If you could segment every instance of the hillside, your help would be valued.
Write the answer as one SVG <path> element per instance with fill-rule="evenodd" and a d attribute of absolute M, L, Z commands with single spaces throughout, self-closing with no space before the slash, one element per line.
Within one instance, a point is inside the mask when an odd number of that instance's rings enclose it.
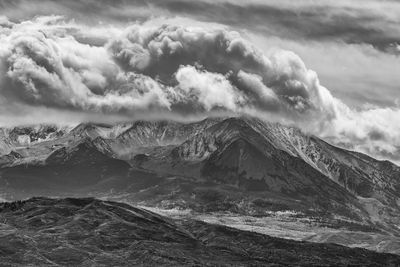
<path fill-rule="evenodd" d="M 25 201 L 0 204 L 1 233 L 0 238 L 0 260 L 4 265 L 21 266 L 31 265 L 50 266 L 58 265 L 77 266 L 99 265 L 112 266 L 154 265 L 173 266 L 284 266 L 290 265 L 303 266 L 396 266 L 400 264 L 400 256 L 381 254 L 362 249 L 352 249 L 337 245 L 329 244 L 322 245 L 313 243 L 291 241 L 192 220 L 171 220 L 148 211 L 120 203 L 96 200 L 91 198 L 77 199 L 63 199 L 33 198 Z"/>

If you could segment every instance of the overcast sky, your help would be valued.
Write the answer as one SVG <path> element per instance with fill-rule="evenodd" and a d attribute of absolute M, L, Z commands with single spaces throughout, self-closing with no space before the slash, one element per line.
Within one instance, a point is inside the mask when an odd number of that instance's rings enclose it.
<path fill-rule="evenodd" d="M 136 1 L 108 0 L 64 1 L 0 0 L 0 125 L 41 122 L 77 122 L 83 120 L 95 120 L 112 121 L 146 116 L 183 119 L 228 112 L 249 114 L 266 119 L 295 124 L 304 130 L 324 138 L 336 144 L 367 153 L 375 157 L 400 162 L 400 2 L 379 0 L 298 0 L 247 0 L 212 0 L 188 1 L 182 0 Z"/>

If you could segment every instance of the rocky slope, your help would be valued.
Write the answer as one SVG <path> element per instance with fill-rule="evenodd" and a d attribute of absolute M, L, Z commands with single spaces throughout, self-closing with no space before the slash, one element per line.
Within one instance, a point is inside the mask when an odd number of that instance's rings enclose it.
<path fill-rule="evenodd" d="M 352 249 L 337 245 L 291 241 L 192 220 L 171 220 L 148 211 L 120 203 L 96 200 L 91 198 L 77 199 L 59 199 L 35 198 L 24 201 L 0 204 L 0 261 L 3 266 L 144 266 L 287 266 L 399 266 L 400 256 L 389 254 L 381 254 L 362 249 Z"/>
<path fill-rule="evenodd" d="M 4 128 L 0 129 L 0 153 L 3 154 L 8 153 L 12 150 L 19 147 L 24 147 L 43 142 L 59 138 L 68 132 L 72 128 L 68 126 L 44 125 L 36 125 L 34 126 L 29 126 L 9 128 Z"/>
<path fill-rule="evenodd" d="M 72 146 L 59 148 L 53 152 L 46 158 L 44 162 L 31 162 L 27 165 L 23 164 L 10 167 L 4 167 L 1 171 L 1 179 L 4 184 L 15 191 L 31 195 L 58 194 L 59 192 L 78 191 L 84 190 L 89 191 L 94 190 L 98 185 L 107 181 L 124 179 L 129 173 L 130 165 L 124 161 L 113 158 L 99 151 L 94 142 L 88 139 L 83 139 Z"/>
<path fill-rule="evenodd" d="M 398 215 L 400 194 L 400 178 L 399 167 L 391 163 L 378 161 L 364 155 L 335 147 L 313 136 L 306 135 L 297 129 L 250 118 L 229 118 L 213 124 L 205 130 L 193 135 L 180 145 L 157 147 L 144 154 L 135 155 L 132 164 L 142 168 L 168 174 L 193 177 L 197 179 L 231 186 L 249 192 L 254 196 L 262 192 L 269 192 L 273 199 L 285 200 L 285 205 L 290 202 L 289 208 L 299 209 L 298 205 L 307 206 L 308 210 L 329 211 L 334 214 L 361 221 L 375 221 L 392 230 L 398 231 L 396 222 L 400 219 Z"/>
<path fill-rule="evenodd" d="M 163 121 L 140 121 L 111 125 L 86 123 L 58 134 L 45 134 L 48 128 L 42 126 L 44 133 L 37 133 L 36 136 L 45 136 L 25 145 L 15 142 L 18 138 L 10 134 L 13 130 L 2 130 L 0 141 L 3 146 L 10 146 L 0 157 L 0 196 L 9 199 L 19 199 L 37 195 L 50 196 L 98 196 L 165 208 L 189 209 L 198 212 L 231 212 L 242 215 L 266 216 L 272 211 L 294 211 L 320 224 L 332 227 L 343 227 L 349 230 L 372 231 L 377 234 L 391 236 L 394 240 L 400 236 L 400 167 L 386 161 L 379 161 L 362 154 L 335 147 L 314 136 L 308 135 L 295 128 L 244 117 L 228 118 L 210 118 L 198 122 L 186 123 Z M 397 247 L 388 251 L 398 251 Z"/>

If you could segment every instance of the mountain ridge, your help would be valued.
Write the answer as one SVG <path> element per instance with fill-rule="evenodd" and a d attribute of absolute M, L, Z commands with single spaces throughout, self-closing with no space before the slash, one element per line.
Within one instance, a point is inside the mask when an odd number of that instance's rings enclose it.
<path fill-rule="evenodd" d="M 393 164 L 333 146 L 317 137 L 308 135 L 298 129 L 249 117 L 231 117 L 227 118 L 212 118 L 189 123 L 162 121 L 145 121 L 129 122 L 113 125 L 84 123 L 58 137 L 24 147 L 19 147 L 0 157 L 0 182 L 3 186 L 3 193 L 15 199 L 38 195 L 106 196 L 144 205 L 189 209 L 200 211 L 234 212 L 246 215 L 264 216 L 268 214 L 268 208 L 290 210 L 331 222 L 339 220 L 356 222 L 360 228 L 369 227 L 395 236 L 400 234 L 397 223 L 400 219 L 400 169 Z"/>

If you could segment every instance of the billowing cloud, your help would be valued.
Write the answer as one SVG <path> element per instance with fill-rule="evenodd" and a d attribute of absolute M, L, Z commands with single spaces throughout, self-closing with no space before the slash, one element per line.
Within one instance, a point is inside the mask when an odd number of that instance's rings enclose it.
<path fill-rule="evenodd" d="M 329 116 L 335 116 L 334 111 L 326 100 L 329 96 L 329 92 L 324 93 L 328 96 L 322 97 L 324 88 L 320 86 L 316 73 L 307 69 L 299 57 L 292 52 L 280 51 L 267 56 L 235 32 L 222 28 L 193 28 L 171 25 L 152 26 L 137 24 L 122 31 L 119 36 L 110 38 L 102 47 L 80 42 L 75 37 L 78 25 L 65 21 L 59 17 L 39 17 L 33 21 L 17 23 L 11 28 L 4 28 L 1 40 L 4 44 L 0 56 L 2 65 L 3 95 L 33 106 L 45 106 L 66 109 L 76 109 L 84 111 L 119 112 L 129 113 L 139 110 L 162 109 L 174 111 L 174 107 L 192 102 L 191 107 L 186 104 L 189 113 L 209 111 L 215 108 L 238 112 L 244 108 L 279 109 L 287 115 L 302 116 L 310 111 Z"/>
<path fill-rule="evenodd" d="M 300 0 L 296 1 L 288 0 L 252 0 L 248 1 L 234 0 L 202 0 L 198 1 L 182 0 L 134 0 L 130 1 L 116 0 L 79 0 L 71 1 L 33 0 L 3 0 L 0 6 L 2 13 L 13 19 L 21 20 L 35 16 L 51 14 L 60 14 L 90 23 L 99 21 L 124 23 L 147 19 L 151 17 L 163 15 L 176 15 L 195 18 L 196 20 L 217 22 L 223 24 L 251 30 L 260 33 L 293 39 L 312 39 L 316 40 L 329 39 L 339 40 L 350 43 L 366 43 L 372 45 L 378 49 L 385 50 L 392 44 L 399 43 L 400 3 L 396 0 L 326 0 L 322 1 L 308 0 Z"/>
<path fill-rule="evenodd" d="M 262 77 L 256 74 L 247 73 L 247 72 L 240 70 L 237 74 L 237 81 L 240 87 L 243 87 L 248 93 L 251 97 L 252 101 L 254 105 L 261 109 L 268 109 L 266 110 L 273 109 L 271 110 L 279 109 L 279 101 L 278 97 L 272 89 L 266 86 L 263 82 Z"/>
<path fill-rule="evenodd" d="M 186 102 L 189 98 L 191 105 L 195 106 L 198 104 L 202 105 L 206 111 L 209 111 L 216 107 L 220 107 L 224 109 L 233 110 L 237 110 L 240 105 L 244 104 L 245 100 L 245 96 L 240 93 L 227 79 L 226 77 L 220 74 L 201 71 L 192 66 L 184 66 L 179 68 L 175 75 L 175 77 L 178 83 L 178 90 L 182 91 Z"/>
<path fill-rule="evenodd" d="M 400 83 L 398 72 L 400 64 L 398 59 L 399 53 L 397 48 L 400 43 L 400 2 L 396 0 L 297 0 L 251 0 L 247 1 L 233 0 L 201 0 L 197 1 L 179 0 L 134 0 L 130 1 L 118 0 L 80 0 L 72 1 L 34 0 L 5 0 L 0 3 L 1 12 L 13 21 L 22 21 L 37 16 L 52 14 L 59 14 L 71 18 L 84 25 L 92 26 L 92 36 L 74 34 L 77 40 L 91 44 L 103 45 L 107 38 L 93 32 L 100 25 L 127 25 L 139 21 L 141 22 L 158 17 L 180 20 L 183 25 L 194 25 L 200 22 L 221 24 L 264 38 L 260 44 L 270 47 L 273 39 L 279 39 L 275 43 L 278 47 L 293 51 L 303 59 L 309 68 L 316 70 L 323 84 L 329 88 L 332 93 L 353 107 L 359 108 L 366 102 L 382 107 L 393 106 L 398 94 L 398 88 L 396 84 Z M 181 17 L 192 18 L 187 22 Z M 109 29 L 108 36 L 113 35 Z"/>
<path fill-rule="evenodd" d="M 168 114 L 182 116 L 200 116 L 218 112 L 228 112 L 250 114 L 266 119 L 272 116 L 294 123 L 306 130 L 335 142 L 379 157 L 397 160 L 400 144 L 400 112 L 398 107 L 387 108 L 367 107 L 357 110 L 351 108 L 333 96 L 329 90 L 321 85 L 317 73 L 308 69 L 300 57 L 293 52 L 277 49 L 260 50 L 240 33 L 225 26 L 211 24 L 206 27 L 201 25 L 190 27 L 170 22 L 153 20 L 148 22 L 105 27 L 100 24 L 90 27 L 56 16 L 51 16 L 13 23 L 6 18 L 0 18 L 0 98 L 2 117 L 7 113 L 27 117 L 49 111 L 64 114 L 98 114 L 103 114 L 109 120 L 114 116 L 131 117 L 141 113 L 152 117 L 156 114 Z"/>
<path fill-rule="evenodd" d="M 359 111 L 351 110 L 346 106 L 342 105 L 339 116 L 325 125 L 326 127 L 317 134 L 334 143 L 356 151 L 360 151 L 381 159 L 389 159 L 397 163 L 400 163 L 400 107 L 394 108 L 369 108 Z"/>
<path fill-rule="evenodd" d="M 110 52 L 124 71 L 131 72 L 139 72 L 159 80 L 168 86 L 187 87 L 187 85 L 179 86 L 182 70 L 178 69 L 183 65 L 192 65 L 204 69 L 208 72 L 221 74 L 225 77 L 219 79 L 221 84 L 222 79 L 227 79 L 226 84 L 231 84 L 232 86 L 223 86 L 224 91 L 234 92 L 233 87 L 240 92 L 245 100 L 241 101 L 240 105 L 234 105 L 234 101 L 226 101 L 226 109 L 235 110 L 245 104 L 266 110 L 277 109 L 277 101 L 286 114 L 297 115 L 317 111 L 324 116 L 335 117 L 334 110 L 330 102 L 330 93 L 324 88 L 320 86 L 316 73 L 308 69 L 299 57 L 290 51 L 277 51 L 269 55 L 263 53 L 249 42 L 242 38 L 238 32 L 230 31 L 223 28 L 186 27 L 171 25 L 154 26 L 142 25 L 136 25 L 127 29 L 125 33 L 119 38 L 110 42 L 109 47 Z M 193 72 L 194 77 L 199 72 Z M 208 74 L 208 81 L 212 74 Z"/>
<path fill-rule="evenodd" d="M 47 106 L 59 108 L 74 109 L 93 111 L 118 111 L 122 109 L 143 109 L 152 106 L 169 107 L 169 103 L 166 99 L 167 90 L 163 89 L 158 83 L 149 77 L 138 74 L 122 72 L 110 56 L 106 48 L 94 46 L 78 42 L 73 35 L 65 31 L 65 22 L 58 17 L 46 17 L 37 19 L 31 22 L 25 22 L 15 25 L 10 31 L 8 28 L 2 31 L 1 40 L 3 44 L 0 54 L 2 68 L 2 93 L 16 101 L 20 101 L 33 106 Z M 123 89 L 129 87 L 129 90 Z"/>

